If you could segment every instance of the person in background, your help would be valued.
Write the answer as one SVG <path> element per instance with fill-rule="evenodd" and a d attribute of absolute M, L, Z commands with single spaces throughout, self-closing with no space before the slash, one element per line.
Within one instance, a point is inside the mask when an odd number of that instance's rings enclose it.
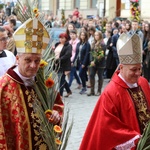
<path fill-rule="evenodd" d="M 10 51 L 16 56 L 17 52 L 15 42 L 13 37 L 13 33 L 11 29 L 10 30 L 9 26 L 3 26 L 3 27 L 6 31 L 9 39 L 8 40 L 7 46 L 6 49 Z"/>
<path fill-rule="evenodd" d="M 18 27 L 22 25 L 21 21 L 19 21 L 16 15 L 10 15 L 10 16 L 6 18 L 6 20 L 3 25 L 3 26 L 8 25 L 13 29 L 14 32 Z M 13 21 L 10 21 L 11 20 Z M 15 20 L 15 21 L 14 22 L 14 20 Z M 14 25 L 15 25 L 15 26 L 14 27 Z"/>
<path fill-rule="evenodd" d="M 150 80 L 149 67 L 147 66 L 149 66 L 148 62 L 150 61 L 148 60 L 149 54 L 149 47 L 148 43 L 150 42 L 150 24 L 149 23 L 145 23 L 145 28 L 143 30 L 144 39 L 143 40 L 143 75 L 149 82 Z"/>
<path fill-rule="evenodd" d="M 80 41 L 77 45 L 76 49 L 76 53 L 75 57 L 73 61 L 73 64 L 76 60 L 79 67 L 79 74 L 82 84 L 82 91 L 81 89 L 80 94 L 82 94 L 86 93 L 87 90 L 86 85 L 86 81 L 88 80 L 87 73 L 87 68 L 89 64 L 89 57 L 90 49 L 91 49 L 90 45 L 88 41 L 88 36 L 87 32 L 83 31 L 81 31 L 79 35 L 79 39 Z"/>
<path fill-rule="evenodd" d="M 11 7 L 10 2 L 7 2 L 5 9 L 6 15 L 6 16 L 10 16 L 11 14 Z"/>
<path fill-rule="evenodd" d="M 78 8 L 79 7 L 76 7 L 72 15 L 73 16 L 77 16 L 75 17 L 79 18 L 79 13 L 80 15 Z"/>
<path fill-rule="evenodd" d="M 0 27 L 0 77 L 6 73 L 8 69 L 14 65 L 15 65 L 16 59 L 13 53 L 11 52 L 6 49 L 8 42 L 9 38 L 8 40 L 8 35 L 6 30 L 4 28 Z"/>
<path fill-rule="evenodd" d="M 60 23 L 59 17 L 57 16 L 56 16 L 52 23 L 52 27 L 57 27 L 57 28 L 61 26 Z"/>
<path fill-rule="evenodd" d="M 70 41 L 71 37 L 70 39 L 70 31 L 72 30 L 76 30 L 75 26 L 73 25 L 75 24 L 69 23 L 66 28 L 66 32 Z"/>
<path fill-rule="evenodd" d="M 71 91 L 67 82 L 65 78 L 66 78 L 66 74 L 67 75 L 70 73 L 71 69 L 71 59 L 70 61 L 72 54 L 72 47 L 70 43 L 69 45 L 68 35 L 65 33 L 61 33 L 59 36 L 59 43 L 58 41 L 55 45 L 55 51 L 54 49 L 55 57 L 55 64 L 57 68 L 58 66 L 58 77 L 60 80 L 60 86 L 59 84 L 60 90 L 60 95 L 63 96 L 64 87 L 65 88 L 67 92 L 68 93 L 64 96 L 67 97 L 72 94 L 72 91 Z"/>
<path fill-rule="evenodd" d="M 0 143 L 0 149 L 7 149 L 22 150 L 20 149 L 29 150 L 33 150 L 38 149 L 47 150 L 48 146 L 43 139 L 43 132 L 41 132 L 41 121 L 35 111 L 35 106 L 33 102 L 37 101 L 38 97 L 34 85 L 38 82 L 36 79 L 36 75 L 40 65 L 40 61 L 42 57 L 42 53 L 45 49 L 48 44 L 49 39 L 49 35 L 46 30 L 43 31 L 42 38 L 35 31 L 33 36 L 37 36 L 38 41 L 33 41 L 31 40 L 32 44 L 36 42 L 39 43 L 44 43 L 41 48 L 41 44 L 37 45 L 36 44 L 31 47 L 27 43 L 26 36 L 32 40 L 32 35 L 24 32 L 30 30 L 27 28 L 37 31 L 37 27 L 42 24 L 35 17 L 34 20 L 32 18 L 28 23 L 24 23 L 22 27 L 18 28 L 14 34 L 14 38 L 15 40 L 18 53 L 16 57 L 17 64 L 9 69 L 5 75 L 0 78 L 0 117 L 0 138 L 1 136 Z M 54 125 L 59 124 L 61 119 L 61 115 L 63 111 L 63 104 L 61 100 L 60 101 L 56 100 L 54 106 L 58 105 L 57 106 L 58 109 L 53 109 L 51 116 L 49 118 Z M 7 37 L 6 31 L 3 35 L 3 41 L 6 41 Z M 20 35 L 20 30 L 23 32 Z M 48 102 L 48 99 L 44 100 Z M 20 46 L 20 42 L 22 43 Z M 58 110 L 59 108 L 59 114 Z"/>
<path fill-rule="evenodd" d="M 14 29 L 16 25 L 16 20 L 13 18 L 12 18 L 8 20 L 8 24 L 7 25 L 3 25 L 5 28 L 5 26 L 10 29 L 13 34 L 14 30 Z"/>
<path fill-rule="evenodd" d="M 101 31 L 96 31 L 94 34 L 94 40 L 92 44 L 90 56 L 90 67 L 89 65 L 90 73 L 90 86 L 91 84 L 90 92 L 86 95 L 89 96 L 93 96 L 91 95 L 99 96 L 101 93 L 101 91 L 103 83 L 103 76 L 105 65 L 105 55 L 106 45 L 104 43 L 102 33 Z M 98 78 L 98 86 L 96 94 L 95 92 L 95 76 L 97 72 Z"/>
<path fill-rule="evenodd" d="M 111 42 L 110 46 L 112 47 L 113 55 L 113 56 L 116 61 L 116 66 L 120 65 L 119 64 L 119 59 L 116 46 L 117 41 L 120 35 L 119 36 L 119 31 L 116 27 L 113 31 L 113 34 L 111 38 Z"/>
<path fill-rule="evenodd" d="M 91 47 L 92 47 L 92 43 L 94 42 L 94 38 L 95 30 L 96 32 L 95 26 L 89 26 L 88 30 L 89 36 L 88 37 L 88 41 Z M 88 77 L 88 81 L 87 86 L 89 88 L 91 88 L 90 82 L 91 84 L 90 79 L 90 77 Z M 90 70 L 88 67 L 88 76 L 90 76 Z"/>
<path fill-rule="evenodd" d="M 74 24 L 75 28 L 80 28 L 81 26 L 79 22 L 78 21 L 76 16 L 72 16 L 72 21 L 70 23 Z"/>
<path fill-rule="evenodd" d="M 122 34 L 119 38 L 117 44 L 117 48 L 120 61 L 119 70 L 116 71 L 111 80 L 104 90 L 99 99 L 94 110 L 82 140 L 79 150 L 92 150 L 90 149 L 99 150 L 113 150 L 111 149 L 120 150 L 135 150 L 138 142 L 143 132 L 146 125 L 150 119 L 150 112 L 149 108 L 150 104 L 150 87 L 146 79 L 141 76 L 142 66 L 142 43 L 140 38 L 136 33 L 131 37 L 126 34 Z"/>
<path fill-rule="evenodd" d="M 147 70 L 146 69 L 147 73 L 146 71 L 146 75 L 143 76 L 147 79 L 147 80 L 150 84 L 150 40 L 148 43 L 148 49 L 146 54 L 146 58 L 144 64 L 145 62 L 145 66 Z"/>
<path fill-rule="evenodd" d="M 78 85 L 77 89 L 81 89 L 82 86 L 81 83 L 80 79 L 76 71 L 77 66 L 76 65 L 78 64 L 73 63 L 73 61 L 75 57 L 76 51 L 76 47 L 79 42 L 79 39 L 77 37 L 77 31 L 75 30 L 71 30 L 70 33 L 71 40 L 69 42 L 72 46 L 72 50 L 71 65 L 71 69 L 69 81 L 69 86 L 70 88 L 74 78 L 74 76 L 76 80 Z"/>
<path fill-rule="evenodd" d="M 126 34 L 129 34 L 131 36 L 136 33 L 137 34 L 138 34 L 142 41 L 143 43 L 143 34 L 141 30 L 139 28 L 139 23 L 135 18 L 133 21 L 132 19 L 131 26 L 131 30 Z"/>
<path fill-rule="evenodd" d="M 112 31 L 110 30 L 106 30 L 105 33 L 106 38 L 108 38 L 108 40 L 106 44 L 106 48 L 108 49 L 108 52 L 106 60 L 106 64 L 107 78 L 110 79 L 111 79 L 112 76 L 115 71 L 117 66 L 116 65 L 116 60 L 114 56 L 113 57 L 112 43 L 111 45 L 112 40 L 111 37 L 112 39 L 111 35 Z"/>
<path fill-rule="evenodd" d="M 127 19 L 125 24 L 127 32 L 129 32 L 131 29 L 131 21 L 128 20 Z"/>
<path fill-rule="evenodd" d="M 49 15 L 45 23 L 45 26 L 48 28 L 52 28 L 52 17 Z"/>
<path fill-rule="evenodd" d="M 90 26 L 88 29 L 89 36 L 88 41 L 91 46 L 92 46 L 92 44 L 94 40 L 94 35 L 96 30 L 94 26 Z"/>

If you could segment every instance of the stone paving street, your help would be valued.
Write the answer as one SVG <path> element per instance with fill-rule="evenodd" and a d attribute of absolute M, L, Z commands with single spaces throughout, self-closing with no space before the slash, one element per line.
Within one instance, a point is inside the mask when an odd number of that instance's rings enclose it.
<path fill-rule="evenodd" d="M 77 84 L 76 86 L 75 79 L 71 87 L 73 94 L 67 98 L 64 98 L 64 102 L 67 103 L 70 109 L 70 116 L 73 117 L 73 126 L 72 130 L 68 143 L 66 150 L 78 150 L 85 130 L 88 122 L 92 113 L 94 106 L 95 106 L 98 99 L 98 96 L 87 96 L 86 94 L 82 95 L 79 94 L 80 89 L 76 89 Z M 103 90 L 106 85 L 107 85 L 108 81 L 108 79 L 104 79 Z M 87 92 L 89 92 L 90 89 L 89 88 Z M 64 92 L 64 96 L 66 93 L 67 92 Z M 97 88 L 97 85 L 96 86 Z"/>

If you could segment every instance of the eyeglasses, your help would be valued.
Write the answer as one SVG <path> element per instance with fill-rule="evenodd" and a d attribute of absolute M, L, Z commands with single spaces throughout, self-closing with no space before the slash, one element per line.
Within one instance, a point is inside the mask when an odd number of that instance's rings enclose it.
<path fill-rule="evenodd" d="M 1 42 L 5 42 L 10 38 L 8 37 L 4 37 L 0 39 Z"/>

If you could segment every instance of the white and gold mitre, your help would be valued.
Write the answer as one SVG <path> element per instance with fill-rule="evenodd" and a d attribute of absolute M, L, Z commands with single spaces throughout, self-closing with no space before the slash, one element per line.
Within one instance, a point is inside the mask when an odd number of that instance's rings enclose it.
<path fill-rule="evenodd" d="M 13 34 L 16 45 L 17 51 L 19 53 L 35 53 L 42 54 L 43 52 L 46 48 L 49 42 L 50 38 L 49 34 L 46 29 L 43 25 L 37 18 L 32 18 L 34 19 L 29 19 L 20 26 Z"/>
<path fill-rule="evenodd" d="M 126 35 L 128 34 L 122 33 L 124 34 L 121 34 L 117 42 L 117 50 L 119 58 L 121 64 L 135 64 L 142 63 L 142 42 L 140 38 L 137 34 L 135 34 L 132 36 Z"/>

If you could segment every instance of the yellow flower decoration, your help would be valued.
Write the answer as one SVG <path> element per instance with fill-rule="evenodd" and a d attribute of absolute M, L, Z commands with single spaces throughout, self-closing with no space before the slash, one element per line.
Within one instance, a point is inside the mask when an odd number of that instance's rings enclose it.
<path fill-rule="evenodd" d="M 34 8 L 33 11 L 35 14 L 38 13 L 38 8 Z"/>
<path fill-rule="evenodd" d="M 55 140 L 55 142 L 57 145 L 61 145 L 62 144 L 61 139 L 60 141 L 57 137 Z"/>
<path fill-rule="evenodd" d="M 45 114 L 50 114 L 51 115 L 52 114 L 52 110 L 49 109 L 45 111 Z"/>
<path fill-rule="evenodd" d="M 57 125 L 54 126 L 54 131 L 57 133 L 61 133 L 62 131 L 61 127 Z"/>
<path fill-rule="evenodd" d="M 54 120 L 50 120 L 50 118 L 52 114 L 52 110 L 49 109 L 45 111 L 46 118 L 51 122 L 52 121 Z"/>
<path fill-rule="evenodd" d="M 48 65 L 48 63 L 42 59 L 41 58 L 40 65 L 41 69 L 42 68 Z"/>

